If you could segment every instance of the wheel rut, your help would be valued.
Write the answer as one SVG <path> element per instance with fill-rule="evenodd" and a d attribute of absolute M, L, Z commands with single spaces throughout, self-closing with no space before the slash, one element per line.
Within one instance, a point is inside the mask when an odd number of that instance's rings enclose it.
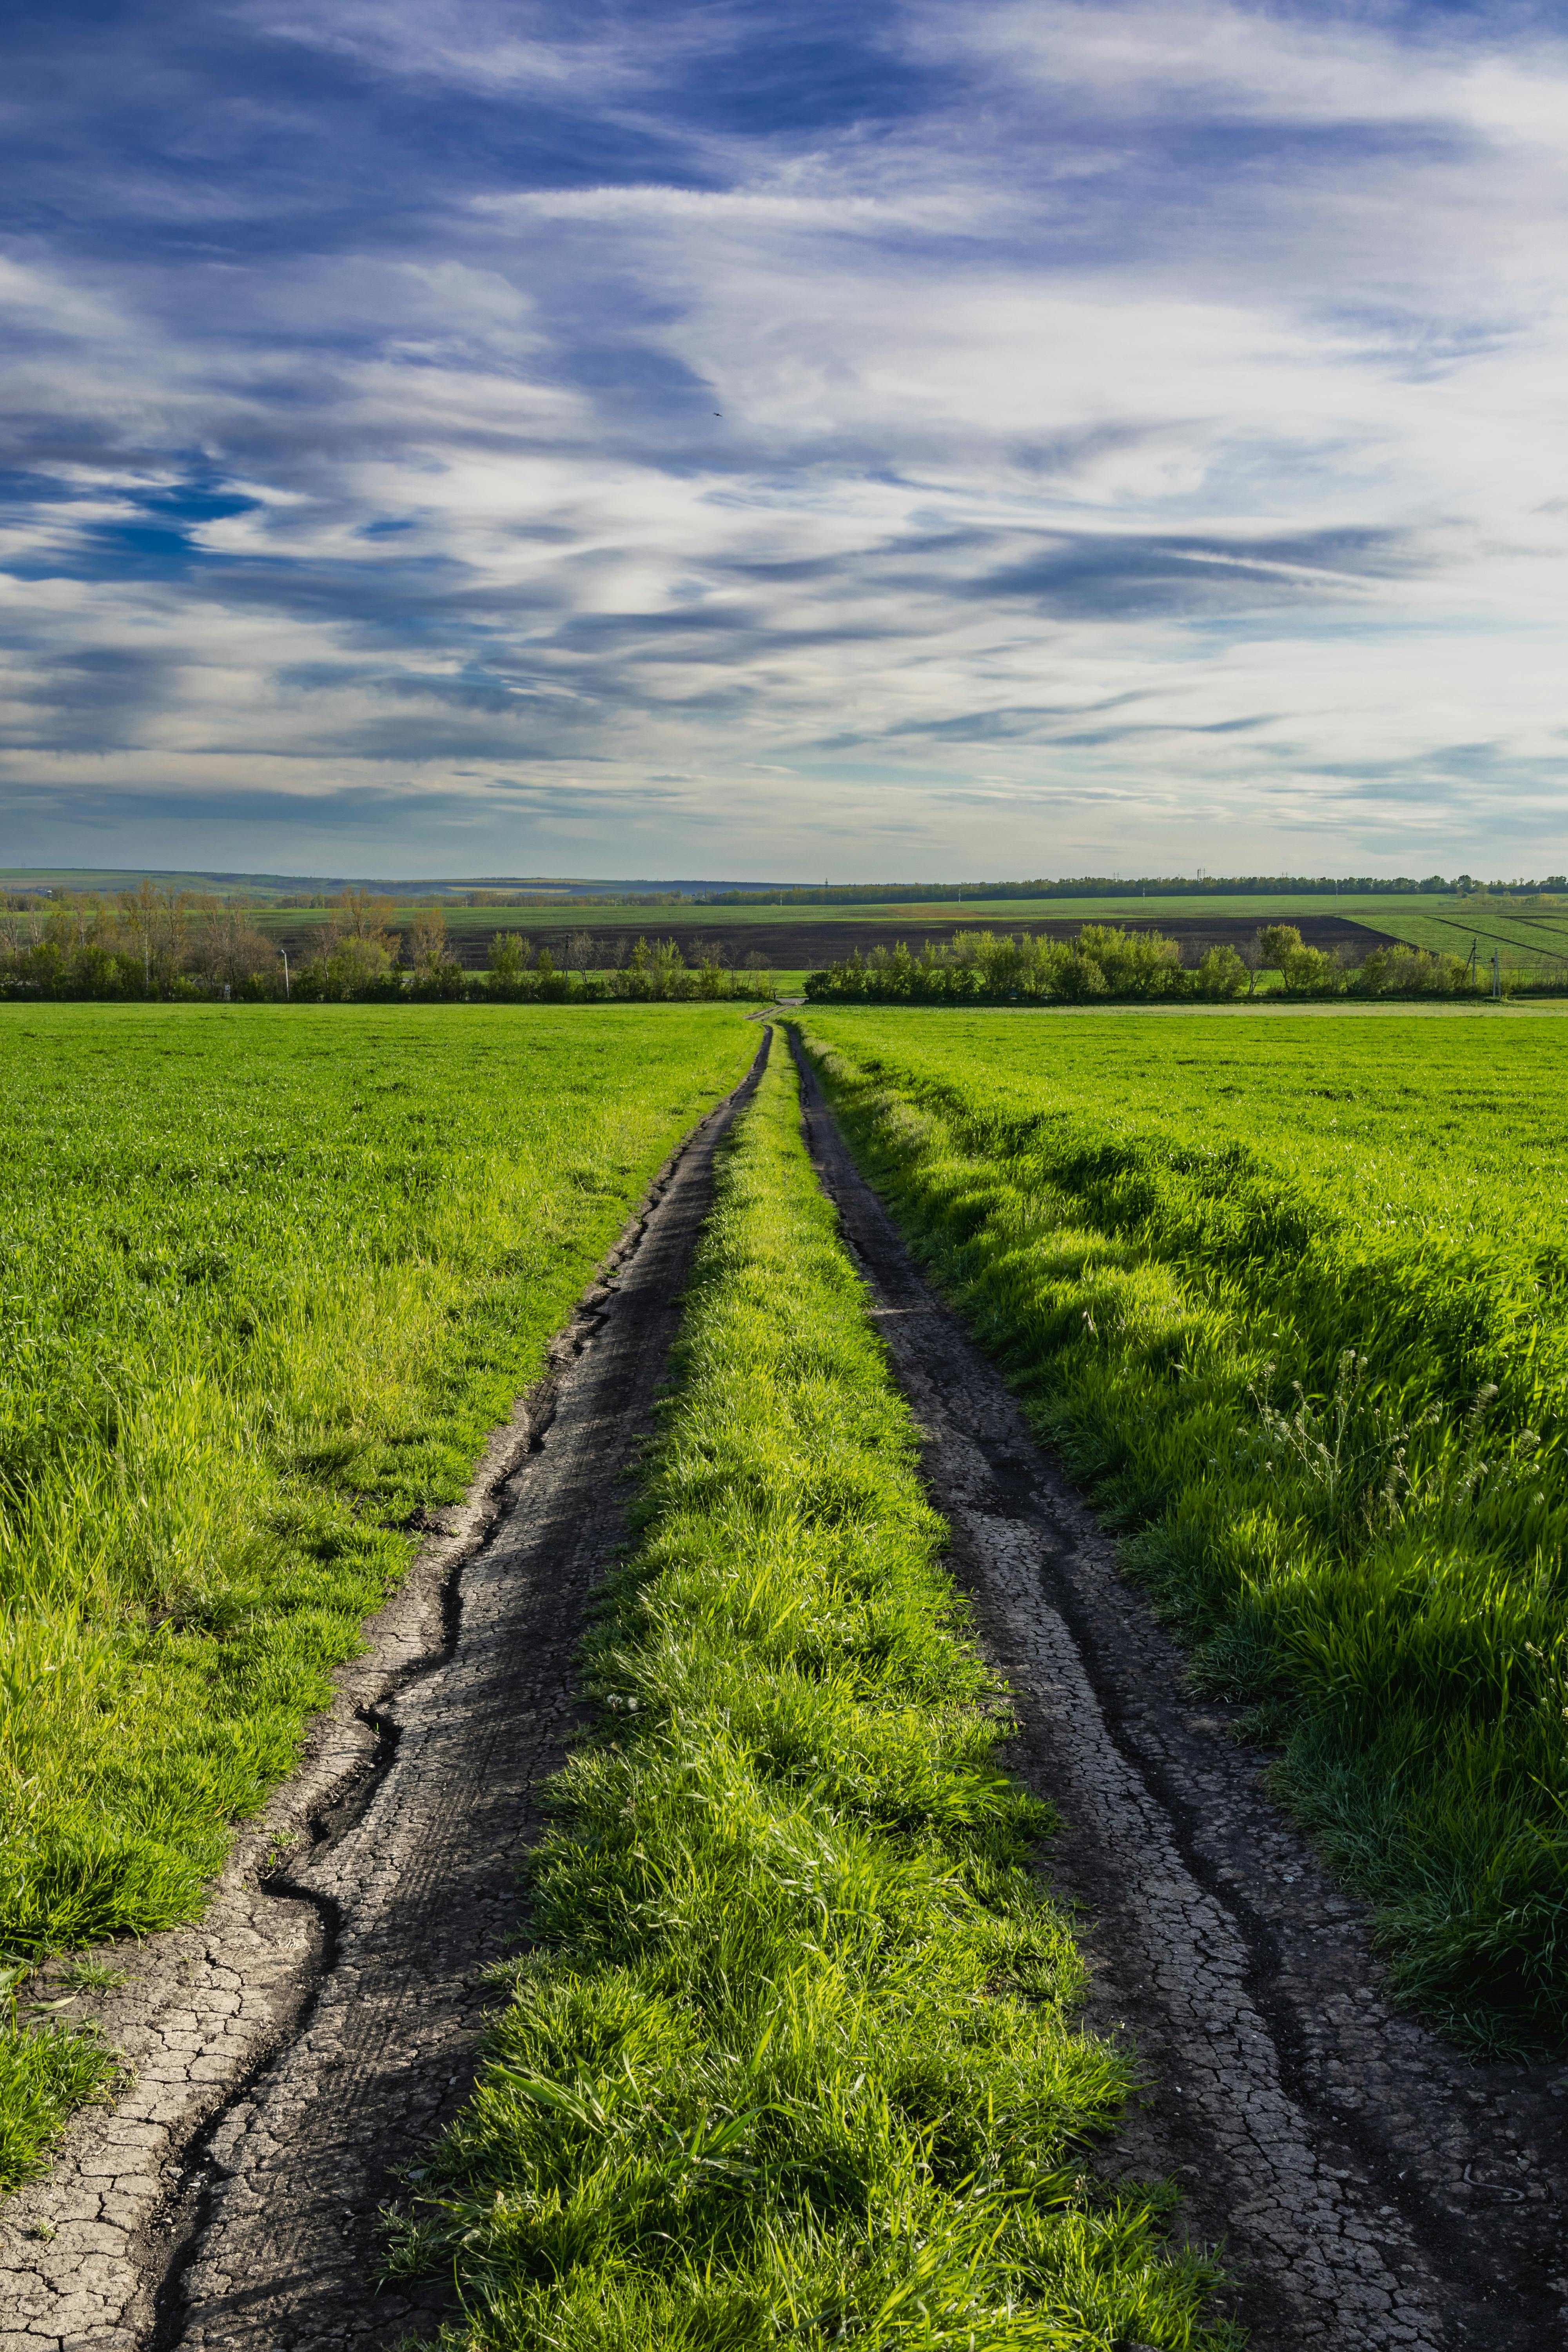
<path fill-rule="evenodd" d="M 486 1975 L 518 1922 L 516 1864 L 540 1829 L 539 1786 L 562 1763 L 579 1720 L 572 1674 L 587 1598 L 626 1532 L 626 1473 L 652 1423 L 695 1244 L 711 1202 L 713 1148 L 761 1074 L 770 1032 L 747 1078 L 687 1139 L 552 1353 L 552 1374 L 531 1399 L 482 1541 L 420 1600 L 424 1635 L 337 1728 L 346 1762 L 328 1774 L 288 1864 L 245 1894 L 246 1940 L 223 1950 L 230 2009 L 243 2010 L 248 1977 L 263 1978 L 271 2003 L 243 2065 L 226 2046 L 191 2058 L 162 2013 L 156 2056 L 177 2076 L 167 2095 L 145 2079 L 106 2123 L 84 2125 L 54 2180 L 23 2195 L 0 2265 L 0 2352 L 369 2351 L 433 2329 L 457 2307 L 448 2284 L 375 2286 L 378 2214 L 471 2089 L 482 2025 L 496 1999 Z M 180 1964 L 196 1969 L 202 1930 Z M 200 2100 L 203 2068 L 219 2093 Z"/>
<path fill-rule="evenodd" d="M 455 2307 L 442 2285 L 374 2287 L 377 2213 L 468 2093 L 489 1993 L 484 1972 L 515 1922 L 515 1863 L 540 1828 L 537 1785 L 561 1764 L 578 1722 L 571 1673 L 585 1599 L 624 1533 L 625 1479 L 663 1377 L 692 1251 L 711 1199 L 711 1150 L 766 1058 L 766 1039 L 749 1079 L 691 1137 L 616 1253 L 616 1275 L 587 1296 L 510 1447 L 484 1542 L 408 1598 L 409 1626 L 320 1745 L 300 1844 L 271 1880 L 237 1891 L 228 1925 L 192 1932 L 177 1958 L 221 2026 L 249 2036 L 242 2063 L 197 2002 L 189 2035 L 164 2006 L 155 2068 L 110 2120 L 75 2135 L 75 2171 L 18 2197 L 0 2266 L 0 2352 L 369 2352 L 433 2330 Z M 1365 1910 L 1336 1885 L 1259 1788 L 1258 1765 L 1228 1738 L 1229 1716 L 1184 1694 L 1180 1654 L 1116 1568 L 1114 1548 L 1036 1443 L 1007 1387 L 917 1272 L 798 1052 L 808 1144 L 924 1434 L 926 1472 L 989 1654 L 1012 1684 L 1022 1725 L 1015 1768 L 1067 1817 L 1047 1857 L 1058 1888 L 1083 1906 L 1095 1979 L 1090 2022 L 1133 2035 L 1145 2068 L 1145 2099 L 1100 2163 L 1110 2178 L 1173 2173 L 1194 2239 L 1222 2245 L 1257 2352 L 1313 2347 L 1521 2352 L 1560 2340 L 1568 2305 L 1564 2071 L 1470 2063 L 1384 2000 Z"/>
<path fill-rule="evenodd" d="M 451 2315 L 449 2289 L 401 2285 L 371 2292 L 376 2217 L 407 2168 L 471 2092 L 479 2032 L 493 1998 L 483 1975 L 515 1927 L 517 1861 L 541 1827 L 536 1790 L 563 1761 L 579 1720 L 572 1675 L 586 1599 L 625 1532 L 625 1474 L 645 1433 L 679 1320 L 679 1296 L 710 1198 L 712 1150 L 737 1097 L 684 1153 L 617 1283 L 592 1301 L 595 1322 L 558 1368 L 553 1414 L 509 1489 L 497 1528 L 462 1571 L 457 1624 L 447 1657 L 395 1702 L 395 1758 L 362 1816 L 294 1873 L 292 1890 L 312 1898 L 333 1924 L 331 1958 L 300 2032 L 258 2083 L 209 2133 L 205 2158 L 215 2176 L 185 2267 L 163 2299 L 159 2345 L 237 2352 L 390 2345 Z"/>
<path fill-rule="evenodd" d="M 1227 1736 L 1237 1711 L 1200 1704 L 1185 1690 L 1182 1655 L 1117 1569 L 1114 1546 L 1037 1444 L 1005 1381 L 925 1282 L 851 1154 L 794 1033 L 809 1150 L 872 1296 L 872 1309 L 921 1429 L 931 1499 L 953 1528 L 953 1566 L 971 1593 L 983 1644 L 1012 1685 L 1022 1727 L 1014 1769 L 1066 1817 L 1047 1853 L 1053 1884 L 1082 1908 L 1095 1980 L 1089 2022 L 1133 2035 L 1145 2073 L 1144 2100 L 1100 2166 L 1112 2178 L 1170 2172 L 1184 2187 L 1184 2226 L 1195 2241 L 1220 2245 L 1237 2289 L 1226 2300 L 1261 2352 L 1313 2347 L 1419 2352 L 1540 2352 L 1568 2319 L 1567 2074 L 1559 2067 L 1472 2063 L 1384 1999 L 1367 1909 L 1338 1885 L 1261 1788 L 1259 1761 Z"/>

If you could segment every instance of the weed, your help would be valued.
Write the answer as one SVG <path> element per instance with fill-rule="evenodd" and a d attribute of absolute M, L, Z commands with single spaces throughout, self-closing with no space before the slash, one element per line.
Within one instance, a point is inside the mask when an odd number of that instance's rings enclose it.
<path fill-rule="evenodd" d="M 66 1965 L 55 1972 L 55 1981 L 80 1991 L 107 1991 L 120 1989 L 129 1981 L 129 1972 L 107 1963 L 79 1955 L 71 1958 Z"/>
<path fill-rule="evenodd" d="M 1259 1384 L 1248 1389 L 1258 1416 L 1258 1458 L 1267 1475 L 1296 1487 L 1298 1505 L 1342 1542 L 1353 1543 L 1361 1530 L 1401 1524 L 1416 1480 L 1408 1462 L 1412 1444 L 1443 1419 L 1439 1407 L 1429 1406 L 1407 1425 L 1368 1392 L 1368 1359 L 1348 1347 L 1338 1355 L 1329 1396 L 1321 1406 L 1308 1397 L 1300 1381 L 1293 1382 L 1294 1409 L 1287 1412 L 1270 1405 L 1266 1391 L 1276 1367 L 1265 1365 Z M 1468 1423 L 1464 1483 L 1467 1492 L 1482 1472 L 1472 1457 L 1482 1402 L 1479 1399 Z"/>

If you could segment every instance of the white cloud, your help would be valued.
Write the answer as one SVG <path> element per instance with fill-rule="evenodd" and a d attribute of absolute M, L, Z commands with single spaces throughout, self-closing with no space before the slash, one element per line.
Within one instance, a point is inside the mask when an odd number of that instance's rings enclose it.
<path fill-rule="evenodd" d="M 1564 162 L 1550 127 L 1568 111 L 1568 49 L 1213 6 L 1061 5 L 909 14 L 902 61 L 949 76 L 953 94 L 880 126 L 692 132 L 689 184 L 636 173 L 583 186 L 446 187 L 388 238 L 378 219 L 166 271 L 150 243 L 128 266 L 28 251 L 0 271 L 25 341 L 2 396 L 18 458 L 60 487 L 20 501 L 0 551 L 16 583 L 0 602 L 0 779 L 259 806 L 281 788 L 351 812 L 356 779 L 418 832 L 508 838 L 489 774 L 550 790 L 526 820 L 546 840 L 663 843 L 666 865 L 777 867 L 823 833 L 865 871 L 1079 867 L 1136 837 L 1169 864 L 1194 823 L 1234 843 L 1233 862 L 1483 862 L 1489 838 L 1555 844 L 1568 500 L 1560 419 L 1568 339 Z M 584 92 L 595 61 L 579 38 L 520 37 L 510 12 L 354 7 L 317 23 L 254 19 L 384 75 L 473 89 Z M 658 56 L 623 28 L 602 64 L 605 121 L 657 117 L 661 87 L 702 53 L 686 19 Z M 250 501 L 190 508 L 180 551 L 153 562 L 135 532 L 193 481 Z M 644 832 L 619 814 L 657 771 Z"/>

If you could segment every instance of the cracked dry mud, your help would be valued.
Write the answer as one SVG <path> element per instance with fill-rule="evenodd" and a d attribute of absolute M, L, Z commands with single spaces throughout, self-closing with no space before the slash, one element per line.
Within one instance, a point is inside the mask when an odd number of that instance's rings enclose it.
<path fill-rule="evenodd" d="M 53 2175 L 12 2200 L 0 2228 L 0 2352 L 355 2351 L 432 2330 L 453 2308 L 448 2287 L 374 2287 L 376 2212 L 468 2091 L 489 1993 L 481 1974 L 517 1922 L 515 1865 L 539 1825 L 535 1790 L 562 1763 L 575 1721 L 572 1671 L 585 1598 L 624 1534 L 625 1478 L 663 1380 L 692 1251 L 710 1202 L 712 1148 L 766 1058 L 767 1034 L 751 1076 L 698 1128 L 666 1170 L 552 1353 L 554 1369 L 495 1443 L 456 1535 L 424 1555 L 379 1627 L 369 1664 L 351 1669 L 303 1776 L 249 1843 L 251 1870 L 279 1832 L 305 1824 L 317 1842 L 261 1886 L 237 1867 L 201 1929 L 154 1939 L 144 1980 L 106 2021 L 137 2062 L 137 2084 L 110 2115 L 80 2119 Z M 442 1574 L 468 1549 L 459 1585 Z"/>
<path fill-rule="evenodd" d="M 0 2352 L 369 2351 L 430 2330 L 449 2307 L 440 2287 L 373 2290 L 375 2211 L 467 2092 L 486 1997 L 479 1973 L 514 1919 L 513 1865 L 538 1824 L 532 1790 L 561 1760 L 574 1724 L 570 1673 L 584 1597 L 622 1532 L 620 1483 L 662 1377 L 691 1251 L 710 1196 L 710 1150 L 738 1096 L 699 1129 L 615 1254 L 616 1281 L 588 1295 L 547 1380 L 496 1439 L 471 1496 L 374 1626 L 372 1655 L 346 1670 L 303 1769 L 242 1848 L 203 1927 L 153 1941 L 105 2021 L 138 2062 L 138 2084 L 111 2114 L 80 2119 L 52 2177 L 12 2200 L 0 2223 Z M 1225 2249 L 1256 2349 L 1539 2347 L 1561 2341 L 1568 2293 L 1561 2071 L 1471 2065 L 1383 2000 L 1364 1909 L 1342 1894 L 1259 1791 L 1258 1765 L 1226 1738 L 1225 1712 L 1184 1698 L 1179 1655 L 1115 1569 L 1113 1549 L 1035 1444 L 1012 1395 L 917 1274 L 803 1066 L 808 1139 L 926 1439 L 925 1468 L 989 1652 L 1015 1687 L 1023 1727 L 1015 1768 L 1067 1817 L 1048 1856 L 1056 1883 L 1085 1904 L 1097 1976 L 1093 2021 L 1136 2035 L 1150 2095 L 1106 2160 L 1121 2173 L 1173 2172 L 1186 2191 L 1185 2228 Z M 268 1843 L 306 1825 L 317 1842 L 282 1880 L 256 1884 Z"/>
<path fill-rule="evenodd" d="M 1036 1444 L 1012 1393 L 916 1271 L 879 1200 L 859 1174 L 806 1059 L 798 1050 L 811 1153 L 873 1296 L 873 1311 L 924 1435 L 923 1462 L 933 1501 L 953 1528 L 955 1567 L 973 1595 L 982 1642 L 1014 1689 L 1023 1729 L 1013 1769 L 1061 1809 L 1067 1826 L 1047 1850 L 1052 1881 L 1085 1906 L 1096 1984 L 1090 2021 L 1132 2032 L 1151 2085 L 1146 2105 L 1111 2152 L 1121 2174 L 1171 2172 L 1185 2190 L 1184 2225 L 1194 2239 L 1223 2245 L 1239 2290 L 1228 2299 L 1259 2352 L 1321 2347 L 1418 2352 L 1537 2352 L 1567 2340 L 1568 2075 L 1559 2068 L 1473 2064 L 1383 1999 L 1365 1906 L 1346 1895 L 1260 1790 L 1258 1764 L 1226 1737 L 1226 1713 L 1185 1695 L 1180 1654 L 1115 1568 L 1114 1548 Z"/>

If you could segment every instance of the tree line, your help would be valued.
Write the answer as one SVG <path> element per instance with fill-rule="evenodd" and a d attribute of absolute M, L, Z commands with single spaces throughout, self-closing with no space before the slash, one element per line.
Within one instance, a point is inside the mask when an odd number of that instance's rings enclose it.
<path fill-rule="evenodd" d="M 496 934 L 484 972 L 468 971 L 452 950 L 440 906 L 425 908 L 401 934 L 389 929 L 393 901 L 350 887 L 330 902 L 327 919 L 307 955 L 294 960 L 256 924 L 254 908 L 238 899 L 158 890 L 146 882 L 135 892 L 61 899 L 15 922 L 0 947 L 0 995 L 15 999 L 120 1001 L 463 1002 L 674 1001 L 767 997 L 773 993 L 773 975 L 759 969 L 735 972 L 709 957 L 688 965 L 676 941 L 637 940 L 608 971 L 587 969 L 592 937 L 577 935 L 561 963 L 514 931 Z"/>
<path fill-rule="evenodd" d="M 1298 927 L 1278 922 L 1261 927 L 1250 943 L 1212 945 L 1193 966 L 1184 965 L 1179 942 L 1156 932 L 1129 932 L 1113 926 L 1086 925 L 1072 941 L 980 930 L 959 932 L 950 943 L 871 949 L 807 976 L 805 990 L 810 1002 L 946 1004 L 1080 1003 L 1098 1001 L 1235 1001 L 1255 996 L 1266 973 L 1279 976 L 1268 989 L 1299 1000 L 1337 996 L 1432 998 L 1489 993 L 1489 970 L 1474 971 L 1465 958 L 1429 953 L 1413 947 L 1370 945 L 1360 961 L 1304 943 Z"/>
<path fill-rule="evenodd" d="M 1552 875 L 1542 880 L 1480 881 L 1466 873 L 1451 879 L 1436 873 L 1426 877 L 1258 876 L 1214 877 L 1074 877 L 1008 882 L 772 886 L 710 892 L 702 902 L 710 905 L 960 904 L 966 899 L 1019 900 L 1131 897 L 1142 891 L 1155 897 L 1199 898 L 1222 896 L 1455 895 L 1518 898 L 1568 892 L 1568 876 Z"/>

